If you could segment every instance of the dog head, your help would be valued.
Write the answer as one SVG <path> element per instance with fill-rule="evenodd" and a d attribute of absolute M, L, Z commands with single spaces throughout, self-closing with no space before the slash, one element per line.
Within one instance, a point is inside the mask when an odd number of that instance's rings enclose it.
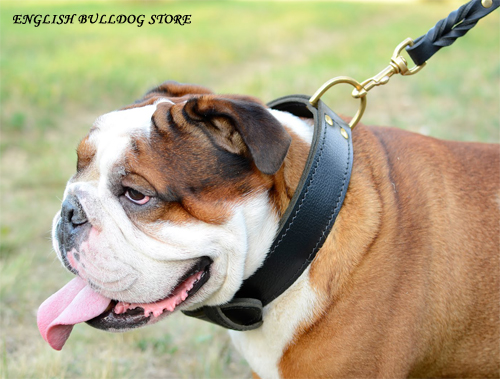
<path fill-rule="evenodd" d="M 79 286 L 103 300 L 103 309 L 93 310 L 91 325 L 107 330 L 124 330 L 155 322 L 177 309 L 193 309 L 205 305 L 221 304 L 230 300 L 245 278 L 249 277 L 262 263 L 277 229 L 279 212 L 270 199 L 275 183 L 274 176 L 280 170 L 291 142 L 291 137 L 261 102 L 251 97 L 215 95 L 203 87 L 166 82 L 146 94 L 143 99 L 130 106 L 99 117 L 88 134 L 79 145 L 77 171 L 67 184 L 61 210 L 53 220 L 53 243 L 55 251 L 65 267 L 79 277 Z M 41 315 L 40 308 L 42 324 L 55 323 Z M 71 307 L 83 306 L 89 302 L 84 301 Z"/>

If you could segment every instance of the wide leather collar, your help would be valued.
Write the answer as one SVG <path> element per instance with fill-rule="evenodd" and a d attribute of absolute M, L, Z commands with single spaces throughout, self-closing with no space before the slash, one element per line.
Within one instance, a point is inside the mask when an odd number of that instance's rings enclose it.
<path fill-rule="evenodd" d="M 206 306 L 193 311 L 183 311 L 184 314 L 217 324 L 226 328 L 241 331 L 251 330 L 260 327 L 264 321 L 262 317 L 262 308 L 277 298 L 296 281 L 313 260 L 325 241 L 335 221 L 343 203 L 350 179 L 353 161 L 353 151 L 351 131 L 350 127 L 321 101 L 314 108 L 309 102 L 309 96 L 293 95 L 274 100 L 268 104 L 270 108 L 291 113 L 297 116 L 314 119 L 314 134 L 308 158 L 298 186 L 285 213 L 281 219 L 278 232 L 262 266 L 250 277 L 243 282 L 242 286 L 230 302 L 219 306 Z"/>

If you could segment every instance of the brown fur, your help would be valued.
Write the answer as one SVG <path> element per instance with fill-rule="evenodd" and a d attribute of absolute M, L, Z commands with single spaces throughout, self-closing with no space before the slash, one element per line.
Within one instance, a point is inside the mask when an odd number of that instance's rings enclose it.
<path fill-rule="evenodd" d="M 461 377 L 500 377 L 499 326 L 499 248 L 500 150 L 497 145 L 445 142 L 399 130 L 358 126 L 353 132 L 354 165 L 351 183 L 342 209 L 333 230 L 312 265 L 310 273 L 311 283 L 324 297 L 323 306 L 313 323 L 302 326 L 280 360 L 280 370 L 285 378 Z"/>

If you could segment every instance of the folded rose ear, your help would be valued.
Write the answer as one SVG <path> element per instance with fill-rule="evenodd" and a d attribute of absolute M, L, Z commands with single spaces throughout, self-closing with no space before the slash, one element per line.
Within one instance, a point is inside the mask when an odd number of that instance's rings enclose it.
<path fill-rule="evenodd" d="M 199 124 L 209 135 L 216 144 L 228 151 L 237 154 L 249 153 L 258 169 L 263 173 L 271 175 L 277 172 L 283 163 L 291 142 L 291 138 L 284 128 L 259 101 L 250 97 L 235 96 L 204 95 L 188 100 L 183 106 L 182 113 L 188 122 Z"/>

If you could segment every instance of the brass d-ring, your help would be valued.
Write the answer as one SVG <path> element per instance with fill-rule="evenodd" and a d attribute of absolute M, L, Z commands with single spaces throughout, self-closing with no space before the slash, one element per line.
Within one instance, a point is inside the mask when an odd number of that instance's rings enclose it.
<path fill-rule="evenodd" d="M 340 76 L 332 79 L 323 84 L 309 100 L 312 106 L 317 107 L 318 101 L 327 90 L 334 86 L 338 84 L 349 84 L 356 88 L 359 92 L 363 88 L 359 82 L 352 78 L 345 76 Z M 349 124 L 349 127 L 352 129 L 357 125 L 361 118 L 365 110 L 366 106 L 366 96 L 362 96 L 364 97 L 360 97 L 360 104 L 359 108 L 357 112 Z"/>

